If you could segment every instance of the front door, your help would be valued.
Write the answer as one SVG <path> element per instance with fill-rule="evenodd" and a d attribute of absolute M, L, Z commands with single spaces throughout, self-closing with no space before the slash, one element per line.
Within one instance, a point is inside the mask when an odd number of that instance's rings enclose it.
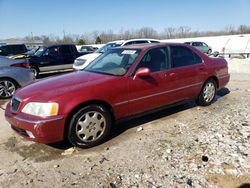
<path fill-rule="evenodd" d="M 165 47 L 161 47 L 159 48 L 155 48 L 150 50 L 144 55 L 142 59 L 136 67 L 135 72 L 140 68 L 144 67 L 149 68 L 151 74 L 146 77 L 132 77 L 128 79 L 129 85 L 129 106 L 130 116 L 135 114 L 144 112 L 158 107 L 162 105 L 158 102 L 161 101 L 164 96 L 163 88 L 166 81 L 165 72 L 168 66 L 168 58 L 167 51 Z"/>

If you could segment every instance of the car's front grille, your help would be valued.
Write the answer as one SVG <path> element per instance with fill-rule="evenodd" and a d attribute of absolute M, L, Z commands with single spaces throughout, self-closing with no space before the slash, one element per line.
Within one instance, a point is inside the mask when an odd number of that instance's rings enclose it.
<path fill-rule="evenodd" d="M 18 109 L 21 103 L 21 100 L 14 97 L 13 97 L 11 101 L 11 110 L 14 112 L 16 112 Z"/>

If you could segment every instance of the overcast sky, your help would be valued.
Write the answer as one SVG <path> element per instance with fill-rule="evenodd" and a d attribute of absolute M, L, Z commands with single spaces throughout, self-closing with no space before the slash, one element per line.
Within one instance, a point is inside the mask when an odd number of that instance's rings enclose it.
<path fill-rule="evenodd" d="M 33 34 L 34 35 L 47 35 L 52 34 L 62 36 L 64 30 L 66 34 L 81 34 L 87 32 L 91 32 L 95 30 L 104 31 L 113 30 L 114 33 L 119 32 L 122 30 L 139 29 L 142 27 L 151 27 L 159 32 L 168 27 L 188 26 L 194 31 L 206 31 L 208 30 L 217 31 L 225 28 L 225 26 L 232 25 L 236 27 L 243 24 L 250 26 L 250 0 L 159 0 L 70 0 L 0 0 L 0 38 L 22 37 Z"/>

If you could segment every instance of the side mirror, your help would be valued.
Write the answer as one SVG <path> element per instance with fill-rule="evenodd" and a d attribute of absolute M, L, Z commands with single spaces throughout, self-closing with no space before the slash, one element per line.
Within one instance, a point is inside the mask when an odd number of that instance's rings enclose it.
<path fill-rule="evenodd" d="M 148 68 L 144 67 L 140 68 L 136 71 L 136 72 L 133 78 L 134 80 L 137 76 L 140 77 L 145 77 L 150 76 L 150 70 Z"/>

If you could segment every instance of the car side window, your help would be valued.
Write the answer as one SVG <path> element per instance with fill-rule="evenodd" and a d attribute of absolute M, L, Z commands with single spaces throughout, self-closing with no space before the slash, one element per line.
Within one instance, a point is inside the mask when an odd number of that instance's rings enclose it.
<path fill-rule="evenodd" d="M 161 43 L 158 41 L 149 41 L 152 43 Z"/>
<path fill-rule="evenodd" d="M 45 53 L 45 55 L 54 56 L 58 56 L 59 55 L 58 48 L 59 47 L 52 47 L 48 49 L 47 50 Z"/>
<path fill-rule="evenodd" d="M 172 67 L 175 68 L 186 66 L 188 66 L 196 64 L 202 63 L 202 59 L 195 53 L 190 49 L 186 47 L 182 46 L 172 46 L 170 47 L 171 51 Z"/>
<path fill-rule="evenodd" d="M 63 54 L 71 54 L 71 51 L 70 46 L 61 46 L 60 49 L 60 53 Z"/>
<path fill-rule="evenodd" d="M 137 70 L 142 67 L 144 67 L 149 68 L 151 72 L 156 72 L 168 69 L 169 67 L 169 60 L 168 56 L 167 49 L 166 47 L 162 47 L 160 48 L 155 48 L 148 51 L 143 57 L 140 62 L 137 66 L 136 70 Z"/>

